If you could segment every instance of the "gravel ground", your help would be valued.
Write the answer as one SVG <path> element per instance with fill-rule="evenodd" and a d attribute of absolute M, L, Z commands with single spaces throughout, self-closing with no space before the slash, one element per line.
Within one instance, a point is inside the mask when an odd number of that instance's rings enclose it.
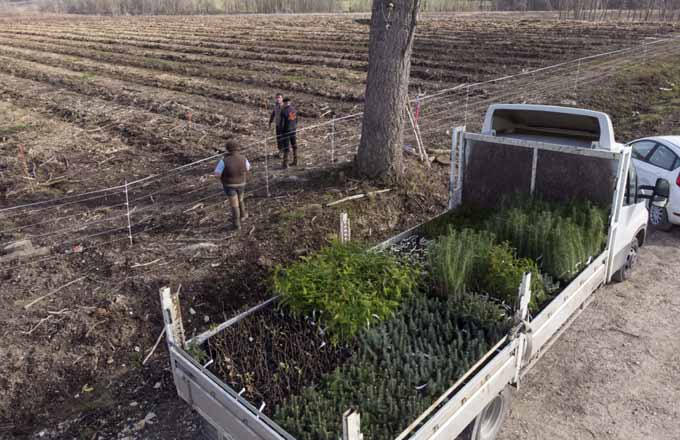
<path fill-rule="evenodd" d="M 668 233 L 655 232 L 642 249 L 640 263 L 629 281 L 610 285 L 597 291 L 592 302 L 525 378 L 514 398 L 511 413 L 498 440 L 575 439 L 677 440 L 680 436 L 680 298 L 680 228 Z"/>

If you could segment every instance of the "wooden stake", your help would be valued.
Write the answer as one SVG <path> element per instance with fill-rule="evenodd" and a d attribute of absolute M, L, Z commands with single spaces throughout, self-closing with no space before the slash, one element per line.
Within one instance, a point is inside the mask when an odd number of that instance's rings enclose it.
<path fill-rule="evenodd" d="M 141 365 L 145 365 L 151 356 L 155 351 L 166 332 L 166 328 L 164 327 L 162 331 L 151 350 L 147 355 L 143 361 Z"/>

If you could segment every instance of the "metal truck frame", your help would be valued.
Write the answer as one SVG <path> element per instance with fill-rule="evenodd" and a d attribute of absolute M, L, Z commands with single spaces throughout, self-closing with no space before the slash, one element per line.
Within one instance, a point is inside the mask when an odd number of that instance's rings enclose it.
<path fill-rule="evenodd" d="M 494 105 L 489 108 L 481 134 L 468 133 L 463 126 L 452 130 L 451 173 L 449 192 L 449 209 L 456 209 L 466 197 L 465 189 L 471 185 L 466 173 L 476 148 L 506 148 L 529 152 L 531 158 L 529 188 L 523 188 L 532 195 L 538 188 L 537 170 L 542 152 L 563 153 L 572 157 L 603 159 L 609 163 L 612 177 L 610 222 L 606 248 L 534 318 L 528 317 L 530 274 L 525 275 L 519 290 L 519 309 L 515 313 L 515 325 L 509 333 L 394 440 L 450 440 L 462 435 L 465 439 L 492 440 L 499 431 L 510 402 L 510 386 L 519 387 L 521 377 L 528 372 L 583 309 L 594 291 L 611 280 L 615 273 L 621 276 L 636 262 L 638 246 L 644 243 L 648 216 L 644 201 L 638 201 L 635 174 L 631 164 L 631 148 L 615 142 L 611 122 L 607 114 L 578 109 L 529 105 Z M 210 438 L 236 440 L 296 440 L 263 413 L 264 406 L 257 408 L 241 396 L 242 391 L 234 390 L 200 364 L 189 354 L 192 346 L 200 345 L 212 336 L 276 301 L 275 297 L 188 341 L 184 337 L 178 299 L 167 287 L 160 291 L 173 376 L 178 395 L 196 410 L 206 422 Z M 547 130 L 549 136 L 517 135 L 527 123 L 527 115 L 563 117 L 558 129 Z M 349 411 L 343 416 L 343 440 L 362 440 L 359 414 Z M 581 119 L 589 124 L 589 133 L 577 142 L 560 140 L 564 134 L 574 134 Z M 379 251 L 418 232 L 420 225 L 399 234 L 375 247 Z M 515 128 L 499 130 L 498 125 L 506 125 L 518 114 Z M 537 128 L 533 127 L 527 133 L 534 133 Z M 663 201 L 663 193 L 656 199 Z"/>

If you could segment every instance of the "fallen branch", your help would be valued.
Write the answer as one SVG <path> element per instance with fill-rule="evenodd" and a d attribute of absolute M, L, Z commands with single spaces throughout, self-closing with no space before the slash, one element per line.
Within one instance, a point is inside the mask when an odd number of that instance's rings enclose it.
<path fill-rule="evenodd" d="M 325 206 L 328 207 L 340 204 L 348 201 L 360 199 L 365 197 L 379 194 L 384 193 L 391 191 L 391 187 L 387 189 L 379 190 L 361 194 L 346 197 L 342 199 L 332 202 L 326 204 Z"/>
<path fill-rule="evenodd" d="M 84 276 L 77 279 L 73 280 L 66 284 L 51 292 L 36 299 L 32 301 L 24 307 L 26 310 L 33 306 L 35 304 L 43 300 L 48 297 L 53 295 L 57 293 L 63 289 L 82 280 L 86 278 L 85 276 Z"/>
<path fill-rule="evenodd" d="M 147 355 L 143 361 L 141 365 L 145 365 L 151 356 L 155 351 L 159 344 L 166 331 L 166 330 L 165 326 L 162 331 L 151 350 Z"/>
<path fill-rule="evenodd" d="M 616 327 L 610 327 L 610 330 L 616 331 L 622 334 L 632 337 L 636 338 L 640 338 L 640 335 L 629 332 Z"/>
<path fill-rule="evenodd" d="M 183 212 L 183 213 L 187 213 L 197 209 L 199 208 L 203 208 L 204 206 L 204 204 L 202 203 L 198 203 L 200 204 L 195 205 L 192 207 L 184 211 Z"/>
<path fill-rule="evenodd" d="M 106 319 L 95 323 L 92 327 L 88 328 L 87 333 L 86 331 L 85 337 L 87 338 L 94 329 L 101 324 L 107 322 L 107 320 Z"/>
<path fill-rule="evenodd" d="M 154 264 L 160 261 L 162 259 L 160 258 L 150 262 L 141 264 L 137 263 L 134 265 L 130 267 L 132 268 L 136 268 L 149 266 Z"/>
<path fill-rule="evenodd" d="M 66 183 L 75 183 L 76 181 L 67 180 L 67 176 L 60 176 L 62 177 L 50 178 L 48 181 L 44 182 L 40 182 L 39 181 L 38 186 L 52 186 L 57 184 Z"/>
<path fill-rule="evenodd" d="M 27 335 L 29 335 L 41 325 L 48 320 L 54 316 L 55 315 L 49 315 L 46 317 L 41 319 L 32 329 L 27 332 L 21 332 Z"/>
<path fill-rule="evenodd" d="M 451 153 L 451 151 L 447 149 L 427 149 L 427 152 L 434 155 L 450 155 Z"/>

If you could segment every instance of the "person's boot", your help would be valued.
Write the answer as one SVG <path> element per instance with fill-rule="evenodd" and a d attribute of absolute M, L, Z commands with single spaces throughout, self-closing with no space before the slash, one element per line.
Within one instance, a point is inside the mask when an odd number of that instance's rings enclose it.
<path fill-rule="evenodd" d="M 293 151 L 293 159 L 291 163 L 292 166 L 296 166 L 297 164 L 297 151 L 295 148 Z"/>
<path fill-rule="evenodd" d="M 247 213 L 243 198 L 243 196 L 242 194 L 239 198 L 240 220 L 246 220 L 248 217 L 248 213 Z"/>
<path fill-rule="evenodd" d="M 282 167 L 283 169 L 287 169 L 288 167 L 288 153 L 289 152 L 285 151 L 283 153 Z"/>
<path fill-rule="evenodd" d="M 232 215 L 232 225 L 231 230 L 236 231 L 241 229 L 241 222 L 240 211 L 238 207 L 231 207 Z"/>

